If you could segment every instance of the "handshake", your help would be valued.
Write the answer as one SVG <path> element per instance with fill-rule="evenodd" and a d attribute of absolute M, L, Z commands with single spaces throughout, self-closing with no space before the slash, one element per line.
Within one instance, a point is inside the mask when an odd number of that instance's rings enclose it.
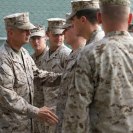
<path fill-rule="evenodd" d="M 43 122 L 45 122 L 51 125 L 54 125 L 58 123 L 58 118 L 55 114 L 50 111 L 53 109 L 43 106 L 45 107 L 40 108 L 37 115 L 39 120 Z"/>

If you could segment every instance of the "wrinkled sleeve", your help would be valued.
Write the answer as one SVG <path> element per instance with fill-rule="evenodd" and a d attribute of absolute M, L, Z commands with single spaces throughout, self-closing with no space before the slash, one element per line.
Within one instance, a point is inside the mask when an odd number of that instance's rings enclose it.
<path fill-rule="evenodd" d="M 13 69 L 12 68 L 11 63 L 10 63 L 7 61 L 3 61 L 1 62 L 0 60 L 0 104 L 1 108 L 2 108 L 6 110 L 10 110 L 9 111 L 17 113 L 23 115 L 28 116 L 26 117 L 31 118 L 35 117 L 38 112 L 39 109 L 35 107 L 30 104 L 24 99 L 16 93 L 14 89 L 15 77 L 13 73 Z M 19 88 L 22 89 L 24 88 Z"/>
<path fill-rule="evenodd" d="M 49 87 L 58 86 L 60 84 L 61 80 L 62 73 L 58 73 L 50 72 L 43 70 L 38 69 L 33 60 L 31 58 L 32 62 L 32 66 L 34 75 L 34 80 L 40 80 L 40 83 L 45 86 Z"/>
<path fill-rule="evenodd" d="M 92 80 L 91 67 L 89 63 L 89 60 L 85 54 L 82 54 L 78 59 L 77 63 L 76 68 L 74 68 L 72 81 L 68 92 L 68 97 L 64 114 L 64 118 L 62 130 L 62 133 L 90 133 L 89 114 L 89 106 L 92 100 L 93 95 L 94 91 Z"/>

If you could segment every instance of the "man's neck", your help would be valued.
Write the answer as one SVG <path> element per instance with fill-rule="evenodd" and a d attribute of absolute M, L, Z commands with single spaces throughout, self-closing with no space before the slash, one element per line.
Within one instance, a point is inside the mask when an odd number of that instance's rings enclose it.
<path fill-rule="evenodd" d="M 74 45 L 71 45 L 73 51 L 75 51 L 81 47 L 84 47 L 86 43 L 86 40 L 84 39 L 82 40 L 78 40 L 74 43 L 72 44 Z"/>
<path fill-rule="evenodd" d="M 44 51 L 46 49 L 40 49 L 42 50 L 37 50 L 35 51 L 35 55 L 36 57 L 41 55 Z"/>
<path fill-rule="evenodd" d="M 8 40 L 7 41 L 8 45 L 13 49 L 16 51 L 19 51 L 21 49 L 22 45 L 20 44 L 18 44 L 12 41 Z"/>
<path fill-rule="evenodd" d="M 117 31 L 127 31 L 128 29 L 128 24 L 126 23 L 112 23 L 114 22 L 110 23 L 112 22 L 108 23 L 105 25 L 103 25 L 104 30 L 106 34 L 110 32 Z"/>
<path fill-rule="evenodd" d="M 55 51 L 62 45 L 58 46 L 50 46 L 49 50 L 51 51 Z"/>
<path fill-rule="evenodd" d="M 90 39 L 92 34 L 93 34 L 93 32 L 97 30 L 99 26 L 98 24 L 94 24 L 96 25 L 92 25 L 92 26 L 87 29 L 89 29 L 87 33 L 86 31 L 86 37 L 85 37 L 88 41 Z"/>

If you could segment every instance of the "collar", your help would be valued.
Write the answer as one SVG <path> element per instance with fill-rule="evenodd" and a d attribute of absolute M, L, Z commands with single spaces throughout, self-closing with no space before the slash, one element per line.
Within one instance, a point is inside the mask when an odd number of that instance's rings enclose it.
<path fill-rule="evenodd" d="M 121 35 L 119 36 L 124 35 L 131 36 L 128 31 L 114 31 L 106 33 L 105 37 L 115 36 L 118 35 L 118 36 Z"/>

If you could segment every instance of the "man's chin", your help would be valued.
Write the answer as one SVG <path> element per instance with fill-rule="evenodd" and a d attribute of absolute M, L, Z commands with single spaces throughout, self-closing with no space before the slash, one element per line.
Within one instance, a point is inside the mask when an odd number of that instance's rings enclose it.
<path fill-rule="evenodd" d="M 26 41 L 22 43 L 22 46 L 29 43 L 29 41 Z"/>
<path fill-rule="evenodd" d="M 24 42 L 29 43 L 29 37 L 24 40 L 26 41 Z"/>
<path fill-rule="evenodd" d="M 82 34 L 77 32 L 76 35 L 78 36 L 82 36 L 80 35 Z"/>
<path fill-rule="evenodd" d="M 29 39 L 28 39 L 24 41 L 26 42 L 24 43 L 29 43 Z"/>

